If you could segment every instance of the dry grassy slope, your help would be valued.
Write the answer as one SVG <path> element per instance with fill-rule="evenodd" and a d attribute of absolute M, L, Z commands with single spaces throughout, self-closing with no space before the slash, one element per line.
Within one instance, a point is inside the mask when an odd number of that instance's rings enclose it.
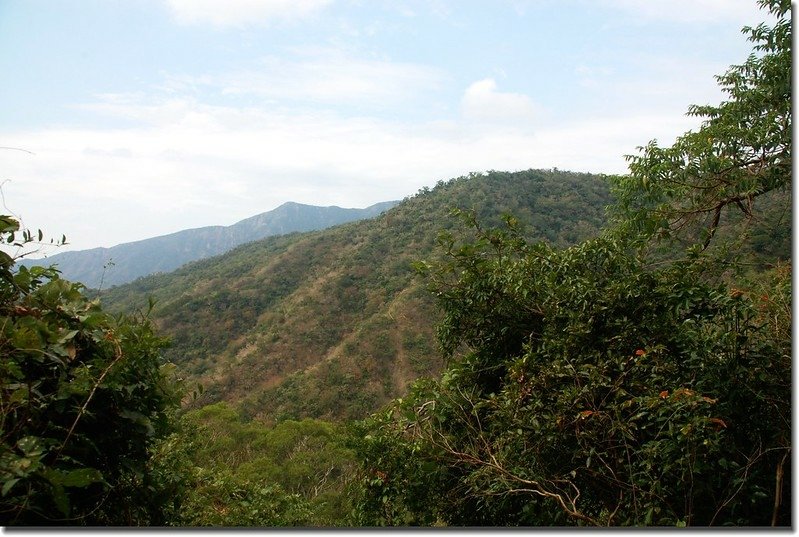
<path fill-rule="evenodd" d="M 153 316 L 163 331 L 174 341 L 168 355 L 188 377 L 202 382 L 206 391 L 195 405 L 223 399 L 240 405 L 246 414 L 268 421 L 307 416 L 340 419 L 361 417 L 404 392 L 408 382 L 420 376 L 437 374 L 442 365 L 434 335 L 437 314 L 423 283 L 411 272 L 411 261 L 433 257 L 435 238 L 441 229 L 462 230 L 461 222 L 447 215 L 453 207 L 474 209 L 484 222 L 498 224 L 502 213 L 511 212 L 527 223 L 529 236 L 564 245 L 594 234 L 604 221 L 604 207 L 611 202 L 604 179 L 583 173 L 530 171 L 513 173 L 498 172 L 456 179 L 420 192 L 378 218 L 339 226 L 325 231 L 276 237 L 243 246 L 216 258 L 195 263 L 173 273 L 148 277 L 108 291 L 103 299 L 107 306 L 117 310 L 143 306 L 148 295 L 158 300 Z"/>
<path fill-rule="evenodd" d="M 326 236 L 303 238 L 285 251 L 279 261 L 267 262 L 259 274 L 268 277 L 252 287 L 238 281 L 239 296 L 243 296 L 253 287 L 270 286 L 269 276 L 298 271 L 298 264 L 304 264 L 301 281 L 277 303 L 259 314 L 252 327 L 239 339 L 229 341 L 227 349 L 217 357 L 217 366 L 201 373 L 201 380 L 207 388 L 205 401 L 220 398 L 241 403 L 246 412 L 262 418 L 311 416 L 337 418 L 361 416 L 389 398 L 400 395 L 409 381 L 423 374 L 433 374 L 439 370 L 434 334 L 435 312 L 421 282 L 414 279 L 409 264 L 417 257 L 409 251 L 384 251 L 370 235 L 385 233 L 386 221 L 366 230 L 346 227 Z"/>

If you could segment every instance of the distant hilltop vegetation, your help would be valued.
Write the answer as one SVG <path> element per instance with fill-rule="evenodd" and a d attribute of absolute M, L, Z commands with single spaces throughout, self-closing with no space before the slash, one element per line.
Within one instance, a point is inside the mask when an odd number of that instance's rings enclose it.
<path fill-rule="evenodd" d="M 161 272 L 170 272 L 189 262 L 207 258 L 224 253 L 240 245 L 267 237 L 277 235 L 318 230 L 353 221 L 374 217 L 396 205 L 399 201 L 386 201 L 361 209 L 332 206 L 324 207 L 287 202 L 273 210 L 245 219 L 229 226 L 212 226 L 183 230 L 170 234 L 118 245 L 111 247 L 58 253 L 42 259 L 22 259 L 19 264 L 28 267 L 36 265 L 56 265 L 66 280 L 81 282 L 90 288 L 109 287 L 130 282 L 140 277 Z"/>

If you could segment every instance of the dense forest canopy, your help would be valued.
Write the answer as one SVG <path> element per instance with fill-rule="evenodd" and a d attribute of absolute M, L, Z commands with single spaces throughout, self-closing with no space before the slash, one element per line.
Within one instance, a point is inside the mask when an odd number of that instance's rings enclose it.
<path fill-rule="evenodd" d="M 477 173 L 426 189 L 371 223 L 348 224 L 328 231 L 266 239 L 169 274 L 149 277 L 98 295 L 61 278 L 55 268 L 15 267 L 15 258 L 0 251 L 0 525 L 249 526 L 791 526 L 791 313 L 790 210 L 792 178 L 790 1 L 761 0 L 776 23 L 743 29 L 755 46 L 752 55 L 717 78 L 727 100 L 719 105 L 689 108 L 703 123 L 665 148 L 652 141 L 630 157 L 630 173 L 616 178 L 547 171 Z M 0 236 L 7 245 L 22 245 L 37 240 L 12 217 L 2 216 Z"/>

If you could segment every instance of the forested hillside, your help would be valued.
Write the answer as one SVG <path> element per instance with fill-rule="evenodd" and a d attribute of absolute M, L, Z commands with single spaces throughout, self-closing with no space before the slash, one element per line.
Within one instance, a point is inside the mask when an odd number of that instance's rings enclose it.
<path fill-rule="evenodd" d="M 458 227 L 461 221 L 448 213 L 454 208 L 473 210 L 486 224 L 499 224 L 503 213 L 514 214 L 525 227 L 525 236 L 560 246 L 573 244 L 596 233 L 604 223 L 605 208 L 611 201 L 607 181 L 600 176 L 567 172 L 532 170 L 518 173 L 494 172 L 453 179 L 410 197 L 380 217 L 308 234 L 281 236 L 246 245 L 215 258 L 189 265 L 173 273 L 153 276 L 102 293 L 102 301 L 109 309 L 123 311 L 145 306 L 149 297 L 155 298 L 154 321 L 173 342 L 166 356 L 177 364 L 183 374 L 203 384 L 205 393 L 196 404 L 224 400 L 240 405 L 246 415 L 270 422 L 300 417 L 361 418 L 391 398 L 402 394 L 410 380 L 439 373 L 443 364 L 434 337 L 436 313 L 423 281 L 415 277 L 411 263 L 431 256 L 441 230 Z"/>

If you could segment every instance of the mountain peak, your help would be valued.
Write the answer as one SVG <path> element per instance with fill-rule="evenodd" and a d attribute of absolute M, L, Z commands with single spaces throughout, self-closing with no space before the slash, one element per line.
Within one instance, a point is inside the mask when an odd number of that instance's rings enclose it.
<path fill-rule="evenodd" d="M 109 247 L 59 253 L 44 259 L 21 260 L 20 264 L 28 267 L 36 265 L 57 265 L 65 279 L 81 282 L 90 287 L 119 285 L 156 272 L 169 272 L 187 263 L 221 254 L 239 245 L 274 235 L 318 230 L 356 220 L 373 217 L 399 202 L 393 201 L 380 203 L 364 209 L 344 209 L 335 206 L 321 207 L 289 201 L 272 210 L 247 218 L 229 226 L 210 226 L 179 231 L 170 234 Z"/>

